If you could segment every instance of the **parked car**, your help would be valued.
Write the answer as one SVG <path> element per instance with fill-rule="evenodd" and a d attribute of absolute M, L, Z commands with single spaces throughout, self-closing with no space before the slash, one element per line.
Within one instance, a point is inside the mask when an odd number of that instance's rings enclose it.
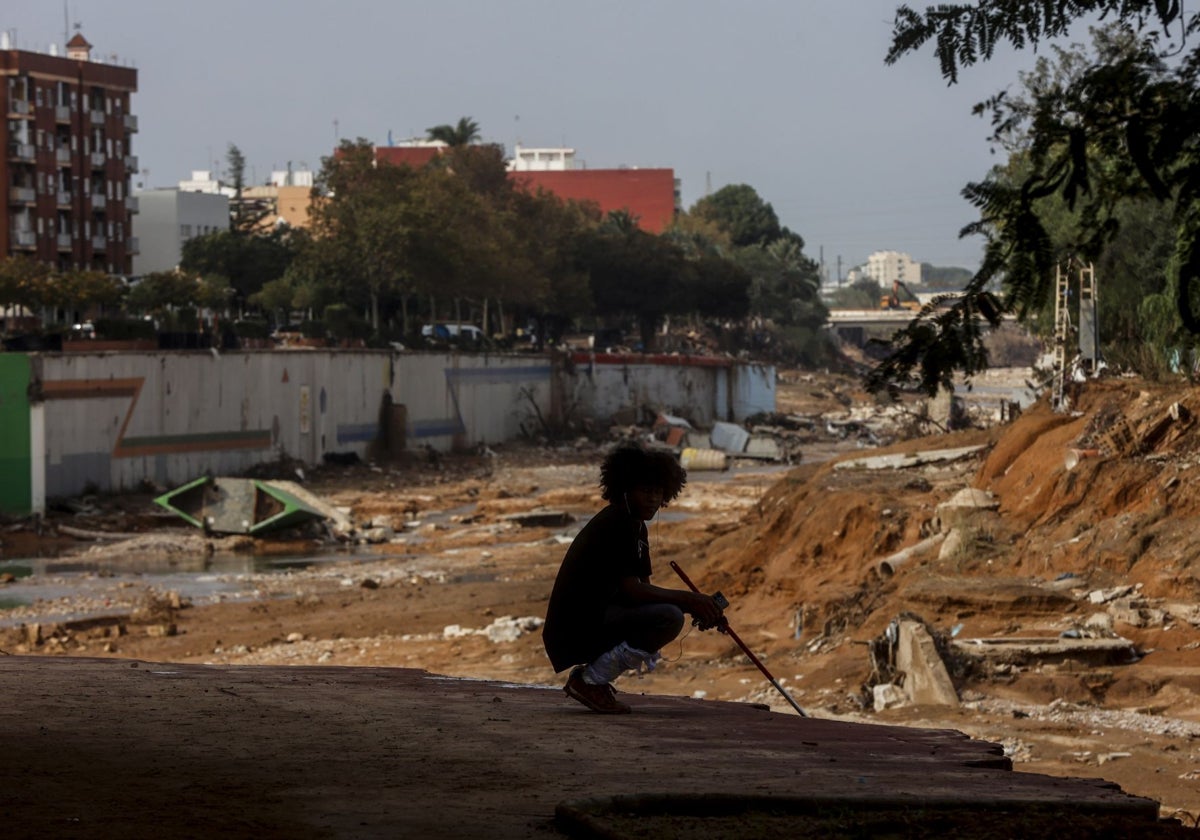
<path fill-rule="evenodd" d="M 455 340 L 459 341 L 478 342 L 482 340 L 484 336 L 483 331 L 477 326 L 470 324 L 444 323 L 423 325 L 421 335 L 428 339 L 447 341 Z"/>

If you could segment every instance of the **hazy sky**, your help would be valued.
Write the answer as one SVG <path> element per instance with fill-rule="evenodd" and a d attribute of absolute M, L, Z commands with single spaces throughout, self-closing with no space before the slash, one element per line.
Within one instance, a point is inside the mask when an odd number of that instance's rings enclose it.
<path fill-rule="evenodd" d="M 339 138 L 364 137 L 380 145 L 468 115 L 479 123 L 485 140 L 511 146 L 571 146 L 589 167 L 670 167 L 681 180 L 684 207 L 727 184 L 749 183 L 833 273 L 862 263 L 872 250 L 905 250 L 920 262 L 976 268 L 982 250 L 978 240 L 958 240 L 957 231 L 975 216 L 959 192 L 996 162 L 986 142 L 988 123 L 970 113 L 972 104 L 1016 82 L 1018 70 L 1030 68 L 1035 56 L 1005 51 L 992 63 L 966 71 L 957 87 L 947 88 L 928 49 L 890 68 L 883 64 L 896 3 L 889 0 L 465 0 L 455 2 L 268 0 L 68 0 L 67 5 L 53 0 L 6 0 L 0 8 L 0 29 L 9 31 L 19 48 L 44 52 L 78 22 L 96 57 L 137 67 L 140 84 L 132 103 L 140 128 L 133 145 L 145 186 L 173 186 L 195 169 L 221 168 L 230 141 L 243 151 L 254 183 L 287 166 L 317 168 Z"/>

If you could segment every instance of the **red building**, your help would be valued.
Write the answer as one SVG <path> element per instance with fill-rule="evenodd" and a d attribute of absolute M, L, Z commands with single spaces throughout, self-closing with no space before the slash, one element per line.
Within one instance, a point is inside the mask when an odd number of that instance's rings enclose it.
<path fill-rule="evenodd" d="M 509 179 L 526 190 L 542 189 L 564 200 L 595 203 L 605 213 L 624 210 L 634 216 L 643 230 L 657 234 L 669 228 L 679 205 L 673 169 L 667 168 L 640 169 L 636 168 L 604 169 L 574 168 L 574 151 L 565 149 L 545 150 L 524 150 L 517 146 L 518 166 L 509 170 Z M 449 148 L 442 143 L 411 143 L 405 145 L 375 147 L 375 162 L 417 168 L 427 164 Z M 549 151 L 554 158 L 543 163 L 535 162 L 531 166 L 545 165 L 550 168 L 523 168 L 524 162 Z"/>
<path fill-rule="evenodd" d="M 129 195 L 130 177 L 139 168 L 131 147 L 138 120 L 130 111 L 130 97 L 137 88 L 137 70 L 90 60 L 91 45 L 78 33 L 67 44 L 67 57 L 0 48 L 0 94 L 4 110 L 0 181 L 7 187 L 0 233 L 0 256 L 24 254 L 63 269 L 80 268 L 130 275 L 137 244 L 131 236 L 131 215 L 137 211 L 137 199 Z"/>
<path fill-rule="evenodd" d="M 672 169 L 577 169 L 560 171 L 514 171 L 508 176 L 516 183 L 528 190 L 541 188 L 565 200 L 595 202 L 604 213 L 625 210 L 637 219 L 639 227 L 648 232 L 658 234 L 670 226 L 676 211 L 675 177 Z"/>
<path fill-rule="evenodd" d="M 375 147 L 375 157 L 376 163 L 387 163 L 393 165 L 406 165 L 414 169 L 425 166 L 441 154 L 448 148 L 447 144 L 431 142 L 418 145 L 385 146 Z"/>

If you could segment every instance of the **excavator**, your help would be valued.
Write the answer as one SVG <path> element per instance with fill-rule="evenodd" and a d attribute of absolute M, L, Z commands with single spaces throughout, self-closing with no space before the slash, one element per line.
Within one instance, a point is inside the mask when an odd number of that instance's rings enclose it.
<path fill-rule="evenodd" d="M 915 312 L 922 310 L 922 304 L 915 293 L 905 284 L 898 279 L 893 281 L 891 293 L 880 298 L 880 308 L 892 310 L 899 309 L 905 309 Z M 901 301 L 901 290 L 908 298 Z"/>

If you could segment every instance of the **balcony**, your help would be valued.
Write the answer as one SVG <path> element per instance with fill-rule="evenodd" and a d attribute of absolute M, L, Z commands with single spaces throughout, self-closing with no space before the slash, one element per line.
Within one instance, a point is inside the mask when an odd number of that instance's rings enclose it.
<path fill-rule="evenodd" d="M 91 124 L 96 126 L 103 125 L 105 121 L 105 112 L 102 110 L 92 110 L 90 113 L 90 120 Z"/>
<path fill-rule="evenodd" d="M 69 147 L 61 147 L 56 150 L 56 162 L 61 165 L 69 164 L 71 159 L 71 151 Z"/>
<path fill-rule="evenodd" d="M 126 114 L 123 119 L 125 128 L 131 132 L 138 132 L 138 119 L 136 115 L 130 114 Z"/>
<path fill-rule="evenodd" d="M 92 168 L 103 168 L 107 160 L 105 153 L 101 151 L 90 152 L 89 158 Z"/>
<path fill-rule="evenodd" d="M 126 241 L 126 251 L 127 255 L 134 255 L 140 253 L 139 239 L 136 237 L 129 237 Z"/>
<path fill-rule="evenodd" d="M 55 119 L 57 123 L 69 123 L 70 121 L 71 114 L 69 106 L 65 105 L 59 105 L 55 107 Z"/>
<path fill-rule="evenodd" d="M 72 197 L 70 192 L 66 191 L 58 191 L 56 197 L 57 206 L 69 208 L 72 203 Z"/>
<path fill-rule="evenodd" d="M 29 230 L 13 230 L 11 233 L 11 239 L 14 247 L 26 249 L 33 249 L 36 245 L 36 237 L 33 231 Z"/>
<path fill-rule="evenodd" d="M 68 251 L 72 250 L 73 238 L 70 233 L 59 233 L 56 237 L 56 241 L 57 249 L 61 251 Z"/>
<path fill-rule="evenodd" d="M 8 115 L 11 117 L 28 117 L 32 115 L 33 110 L 30 102 L 26 100 L 18 100 L 14 99 L 9 101 Z"/>
<path fill-rule="evenodd" d="M 9 196 L 10 203 L 19 204 L 33 204 L 36 200 L 36 190 L 31 187 L 13 186 L 10 187 Z"/>
<path fill-rule="evenodd" d="M 127 196 L 125 199 L 125 209 L 131 213 L 139 213 L 139 201 L 137 197 L 133 196 Z"/>
<path fill-rule="evenodd" d="M 35 148 L 33 144 L 23 143 L 10 143 L 8 152 L 10 160 L 15 160 L 27 162 L 33 162 L 35 159 Z"/>
<path fill-rule="evenodd" d="M 105 236 L 101 235 L 91 237 L 91 244 L 93 251 L 100 251 L 102 252 L 107 250 L 107 240 Z"/>
<path fill-rule="evenodd" d="M 126 155 L 124 161 L 126 170 L 129 172 L 137 172 L 139 162 L 137 155 Z"/>

